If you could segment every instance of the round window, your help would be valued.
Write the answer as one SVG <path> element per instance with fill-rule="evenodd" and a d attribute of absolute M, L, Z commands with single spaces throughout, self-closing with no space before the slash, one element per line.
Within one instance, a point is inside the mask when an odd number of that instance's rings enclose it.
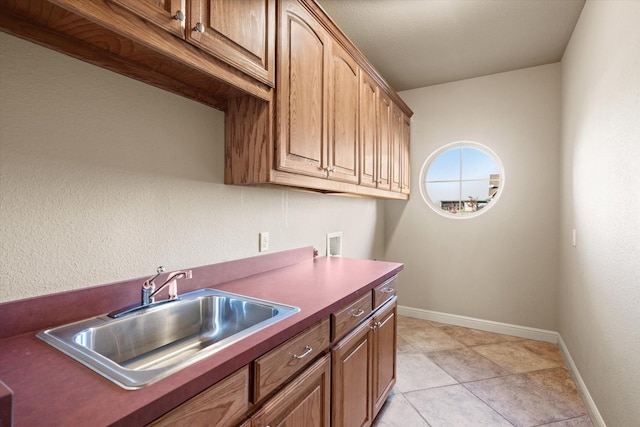
<path fill-rule="evenodd" d="M 463 141 L 449 144 L 441 148 L 429 156 L 422 167 L 420 178 L 420 188 L 423 199 L 437 213 L 447 217 L 458 218 L 469 218 L 488 211 L 496 202 L 503 190 L 505 179 L 505 173 L 501 162 L 494 152 L 484 145 L 475 142 Z"/>

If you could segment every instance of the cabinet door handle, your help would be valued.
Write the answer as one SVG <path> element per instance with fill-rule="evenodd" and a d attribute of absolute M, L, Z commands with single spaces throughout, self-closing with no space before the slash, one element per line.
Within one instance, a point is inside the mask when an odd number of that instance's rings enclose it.
<path fill-rule="evenodd" d="M 203 24 L 199 22 L 198 22 L 195 27 L 194 30 L 199 33 L 203 33 L 205 32 L 205 28 Z"/>
<path fill-rule="evenodd" d="M 313 350 L 308 344 L 307 346 L 305 346 L 306 351 L 301 355 L 293 354 L 293 358 L 296 359 L 302 359 L 309 355 Z"/>
<path fill-rule="evenodd" d="M 362 316 L 365 312 L 364 310 L 360 309 L 359 309 L 357 313 L 352 313 L 351 316 L 354 317 L 358 317 Z"/>
<path fill-rule="evenodd" d="M 185 17 L 184 13 L 180 10 L 179 9 L 173 17 L 173 19 L 178 21 L 183 22 L 185 21 Z"/>
<path fill-rule="evenodd" d="M 390 287 L 385 288 L 381 289 L 381 292 L 386 293 L 393 293 L 394 291 L 394 289 Z"/>

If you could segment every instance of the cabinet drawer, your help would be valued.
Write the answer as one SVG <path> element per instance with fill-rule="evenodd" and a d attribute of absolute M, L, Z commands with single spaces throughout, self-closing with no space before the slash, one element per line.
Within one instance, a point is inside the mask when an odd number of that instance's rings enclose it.
<path fill-rule="evenodd" d="M 154 427 L 167 426 L 233 426 L 246 415 L 250 408 L 249 399 L 249 370 L 246 366 L 227 377 L 148 425 Z"/>
<path fill-rule="evenodd" d="M 373 290 L 373 304 L 374 310 L 381 306 L 385 302 L 397 294 L 397 288 L 398 282 L 397 275 L 378 286 Z"/>
<path fill-rule="evenodd" d="M 273 426 L 305 426 L 330 427 L 330 409 L 331 369 L 331 357 L 328 353 L 307 369 L 266 403 L 252 418 L 254 427 Z"/>
<path fill-rule="evenodd" d="M 336 312 L 332 313 L 331 317 L 332 323 L 332 341 L 335 341 L 353 329 L 358 324 L 369 316 L 372 311 L 372 296 L 371 292 L 369 292 L 359 299 Z"/>
<path fill-rule="evenodd" d="M 302 332 L 254 361 L 254 388 L 253 403 L 258 402 L 312 362 L 330 345 L 329 336 L 329 320 L 326 318 L 319 323 Z"/>

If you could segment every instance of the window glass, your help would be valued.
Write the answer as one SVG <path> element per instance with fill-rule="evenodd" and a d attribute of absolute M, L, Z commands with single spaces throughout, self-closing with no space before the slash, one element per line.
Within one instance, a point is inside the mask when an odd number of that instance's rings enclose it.
<path fill-rule="evenodd" d="M 431 208 L 441 215 L 458 218 L 467 218 L 482 213 L 495 204 L 504 187 L 504 170 L 499 159 L 489 148 L 474 142 L 457 142 L 443 147 L 436 151 L 426 160 L 421 173 L 421 192 L 424 199 Z"/>

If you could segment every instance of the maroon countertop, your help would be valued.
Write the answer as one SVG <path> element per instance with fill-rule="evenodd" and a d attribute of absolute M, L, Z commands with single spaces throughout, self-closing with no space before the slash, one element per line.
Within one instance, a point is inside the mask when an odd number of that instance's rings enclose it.
<path fill-rule="evenodd" d="M 188 399 L 321 319 L 359 295 L 363 294 L 402 270 L 404 265 L 397 263 L 340 258 L 308 257 L 306 252 L 292 251 L 287 254 L 296 258 L 293 264 L 271 265 L 276 269 L 221 283 L 211 278 L 214 288 L 300 307 L 300 312 L 159 381 L 139 390 L 126 391 L 35 337 L 37 330 L 0 340 L 0 379 L 13 393 L 13 419 L 15 427 L 41 425 L 144 425 Z M 267 258 L 255 257 L 242 262 L 235 261 L 233 267 L 242 270 L 248 265 Z M 194 283 L 207 288 L 207 278 L 199 277 Z M 15 303 L 4 307 L 14 309 L 11 316 L 16 317 Z M 201 266 L 201 273 L 214 271 Z M 194 278 L 200 273 L 194 269 Z M 51 323 L 43 327 L 57 326 Z"/>

